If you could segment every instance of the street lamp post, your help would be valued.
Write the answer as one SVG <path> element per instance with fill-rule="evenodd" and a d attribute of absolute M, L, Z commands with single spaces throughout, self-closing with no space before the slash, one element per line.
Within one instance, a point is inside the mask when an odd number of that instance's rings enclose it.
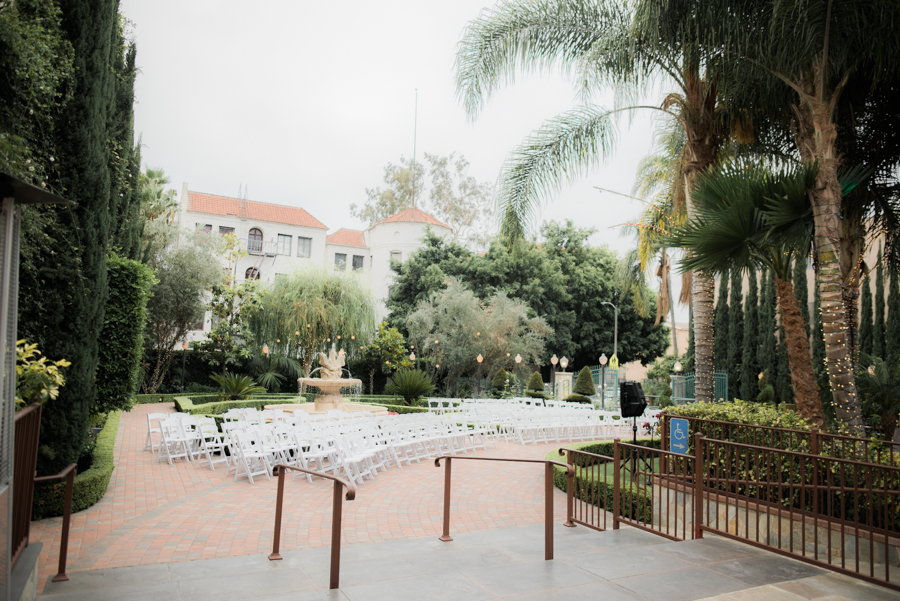
<path fill-rule="evenodd" d="M 559 360 L 555 354 L 550 359 L 552 365 L 551 372 L 551 388 L 552 394 L 555 399 L 556 396 L 556 386 L 555 380 L 556 366 Z"/>
<path fill-rule="evenodd" d="M 476 359 L 478 363 L 478 373 L 476 387 L 477 385 L 477 390 L 478 398 L 480 398 L 481 392 L 481 368 L 483 360 L 483 355 L 479 354 Z"/>
<path fill-rule="evenodd" d="M 520 354 L 517 354 L 515 358 L 516 368 L 516 381 L 517 395 L 521 396 L 520 377 L 520 373 L 519 371 L 522 358 Z"/>
<path fill-rule="evenodd" d="M 188 345 L 186 341 L 183 341 L 182 345 L 183 353 L 183 361 L 181 377 L 181 393 L 183 394 L 185 391 L 185 386 L 184 382 L 185 378 L 186 360 L 186 352 Z"/>
<path fill-rule="evenodd" d="M 604 411 L 605 409 L 605 374 L 606 366 L 608 359 L 604 353 L 602 353 L 599 360 L 601 367 L 601 406 Z"/>

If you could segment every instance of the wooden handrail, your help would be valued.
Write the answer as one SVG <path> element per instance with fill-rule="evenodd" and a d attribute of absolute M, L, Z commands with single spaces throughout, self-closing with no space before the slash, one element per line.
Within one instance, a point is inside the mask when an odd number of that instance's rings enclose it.
<path fill-rule="evenodd" d="M 553 545 L 553 466 L 557 465 L 566 468 L 566 477 L 571 481 L 575 472 L 573 466 L 560 462 L 549 460 L 515 459 L 509 458 L 449 456 L 443 455 L 435 459 L 435 467 L 440 467 L 440 461 L 446 458 L 445 469 L 443 531 L 439 540 L 446 542 L 453 540 L 449 535 L 451 477 L 451 463 L 453 459 L 512 462 L 529 463 L 540 463 L 545 465 L 545 560 L 552 560 L 554 552 Z"/>
<path fill-rule="evenodd" d="M 66 485 L 61 543 L 58 567 L 58 574 L 52 578 L 52 582 L 68 581 L 69 578 L 66 573 L 67 550 L 71 517 L 71 512 L 74 482 L 74 478 L 77 474 L 77 464 L 74 463 L 69 465 L 56 475 L 33 478 L 35 484 L 44 483 L 51 483 L 66 479 Z"/>
<path fill-rule="evenodd" d="M 275 525 L 273 547 L 273 552 L 267 557 L 271 560 L 281 560 L 280 549 L 280 541 L 283 499 L 285 473 L 290 470 L 317 476 L 334 481 L 331 555 L 330 578 L 330 589 L 337 589 L 339 585 L 340 557 L 341 522 L 342 516 L 342 487 L 347 488 L 346 500 L 351 501 L 355 499 L 356 489 L 352 484 L 336 476 L 285 464 L 276 464 L 273 468 L 273 472 L 278 478 Z"/>

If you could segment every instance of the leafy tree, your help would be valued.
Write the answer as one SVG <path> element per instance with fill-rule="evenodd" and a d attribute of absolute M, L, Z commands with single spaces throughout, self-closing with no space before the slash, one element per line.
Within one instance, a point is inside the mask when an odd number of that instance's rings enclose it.
<path fill-rule="evenodd" d="M 716 367 L 721 370 L 726 371 L 729 365 L 728 358 L 728 352 L 730 316 L 728 301 L 728 282 L 727 273 L 723 273 L 719 279 L 719 294 L 715 310 L 715 331 L 714 354 Z"/>
<path fill-rule="evenodd" d="M 871 282 L 869 278 L 865 278 L 862 283 L 860 327 L 860 353 L 867 355 L 873 355 L 874 346 L 873 299 L 871 289 Z"/>
<path fill-rule="evenodd" d="M 739 396 L 740 374 L 740 367 L 742 356 L 744 330 L 743 285 L 742 272 L 737 269 L 731 269 L 729 313 L 730 318 L 728 336 L 727 368 L 729 379 L 729 397 L 733 399 Z"/>
<path fill-rule="evenodd" d="M 363 358 L 366 362 L 369 370 L 369 393 L 374 395 L 374 379 L 376 372 L 380 370 L 384 375 L 389 375 L 399 368 L 409 368 L 413 366 L 408 358 L 409 354 L 404 337 L 396 328 L 387 326 L 386 322 L 381 322 L 378 327 L 377 331 L 372 341 L 360 349 Z"/>
<path fill-rule="evenodd" d="M 755 270 L 748 270 L 749 290 L 744 309 L 744 320 L 745 330 L 742 350 L 741 373 L 741 399 L 752 400 L 756 395 L 757 376 L 760 371 L 757 356 L 757 351 L 759 343 L 759 315 L 757 274 Z"/>
<path fill-rule="evenodd" d="M 98 414 L 118 409 L 125 410 L 130 408 L 140 383 L 141 362 L 144 343 L 144 333 L 147 322 L 147 305 L 155 279 L 150 268 L 140 262 L 111 255 L 107 261 L 110 292 L 106 307 L 104 325 L 101 334 L 100 360 L 97 372 L 98 396 L 92 412 Z"/>
<path fill-rule="evenodd" d="M 891 269 L 889 286 L 887 314 L 885 338 L 885 357 L 900 357 L 900 268 L 895 267 Z"/>
<path fill-rule="evenodd" d="M 367 341 L 375 329 L 375 316 L 374 301 L 368 286 L 358 273 L 337 271 L 324 267 L 310 267 L 295 271 L 287 277 L 278 279 L 267 293 L 260 298 L 259 309 L 249 319 L 250 328 L 247 337 L 259 350 L 266 343 L 273 352 L 302 361 L 303 374 L 309 374 L 318 352 L 327 349 L 333 344 L 344 349 L 350 358 L 356 355 L 356 349 Z"/>
<path fill-rule="evenodd" d="M 57 398 L 47 403 L 42 419 L 38 474 L 56 473 L 78 459 L 87 434 L 89 416 L 97 395 L 95 376 L 98 363 L 99 343 L 108 291 L 106 260 L 111 231 L 111 210 L 118 203 L 112 175 L 110 141 L 115 135 L 110 126 L 116 122 L 116 78 L 120 30 L 117 1 L 68 0 L 60 4 L 61 12 L 51 15 L 49 24 L 59 15 L 63 37 L 71 43 L 74 70 L 68 83 L 73 95 L 58 114 L 54 106 L 55 124 L 49 129 L 55 149 L 48 173 L 54 181 L 51 187 L 76 203 L 72 206 L 45 209 L 54 214 L 49 235 L 36 248 L 32 262 L 33 270 L 23 269 L 20 282 L 19 335 L 38 344 L 48 356 L 66 357 L 72 364 L 66 371 L 66 384 Z M 37 87 L 54 85 L 60 81 L 55 77 L 36 80 Z M 50 65 L 56 64 L 60 56 L 51 56 Z"/>
<path fill-rule="evenodd" d="M 222 238 L 198 232 L 190 233 L 181 230 L 177 224 L 156 221 L 145 224 L 144 239 L 156 240 L 149 255 L 145 257 L 147 265 L 155 271 L 156 282 L 151 289 L 151 296 L 147 303 L 148 319 L 144 337 L 145 345 L 144 375 L 142 388 L 145 393 L 155 393 L 166 378 L 173 357 L 187 333 L 203 322 L 206 309 L 204 294 L 222 281 L 221 253 L 225 250 Z"/>
<path fill-rule="evenodd" d="M 253 394 L 261 394 L 266 392 L 265 388 L 256 384 L 249 376 L 231 373 L 211 374 L 209 378 L 216 382 L 221 388 L 222 392 L 226 399 L 231 400 L 242 400 L 247 398 Z"/>
<path fill-rule="evenodd" d="M 410 333 L 410 339 L 421 352 L 420 358 L 430 365 L 439 364 L 446 375 L 446 386 L 452 389 L 459 377 L 465 375 L 474 375 L 478 370 L 477 355 L 482 355 L 487 375 L 510 364 L 510 355 L 520 354 L 524 362 L 541 364 L 544 354 L 545 340 L 553 331 L 541 317 L 530 317 L 528 307 L 520 301 L 509 298 L 505 293 L 499 292 L 483 303 L 458 280 L 451 279 L 445 290 L 433 294 L 429 300 L 421 302 L 417 308 L 407 319 L 407 327 Z"/>
<path fill-rule="evenodd" d="M 661 106 L 645 105 L 618 106 L 611 110 L 588 103 L 551 119 L 512 152 L 501 173 L 498 197 L 504 236 L 521 238 L 540 203 L 565 182 L 585 174 L 610 152 L 613 147 L 616 115 L 641 109 L 664 112 L 684 128 L 684 172 L 687 213 L 693 214 L 691 191 L 698 176 L 716 163 L 721 149 L 738 121 L 720 101 L 719 87 L 733 65 L 731 48 L 720 47 L 731 38 L 723 33 L 722 13 L 689 3 L 585 3 L 580 0 L 559 0 L 552 2 L 505 1 L 483 12 L 467 26 L 457 54 L 457 89 L 470 117 L 475 118 L 489 96 L 504 83 L 513 81 L 515 72 L 553 68 L 574 71 L 586 100 L 594 89 L 608 86 L 627 99 L 639 96 L 648 80 L 661 76 L 669 92 Z M 692 279 L 696 346 L 696 391 L 698 400 L 713 401 L 713 286 L 709 275 L 695 272 Z"/>
<path fill-rule="evenodd" d="M 493 220 L 491 185 L 487 183 L 480 183 L 468 173 L 469 163 L 464 156 L 454 153 L 444 156 L 425 153 L 431 185 L 426 197 L 423 165 L 401 157 L 400 165 L 388 164 L 384 173 L 385 188 L 366 189 L 368 200 L 364 206 L 350 205 L 351 214 L 371 225 L 412 206 L 417 206 L 431 213 L 451 229 L 451 240 L 473 248 L 482 248 L 487 245 Z"/>
<path fill-rule="evenodd" d="M 879 246 L 877 257 L 877 262 L 875 282 L 876 287 L 874 303 L 875 303 L 875 311 L 873 321 L 873 356 L 882 357 L 886 356 L 885 351 L 886 347 L 885 334 L 885 302 L 886 296 L 884 282 L 884 269 L 882 259 L 882 251 Z"/>
<path fill-rule="evenodd" d="M 401 156 L 399 166 L 389 163 L 384 169 L 383 181 L 387 185 L 386 189 L 379 188 L 365 189 L 368 199 L 365 205 L 361 206 L 354 203 L 350 205 L 350 213 L 355 217 L 371 225 L 412 206 L 415 202 L 421 206 L 420 200 L 423 198 L 424 166 L 420 163 L 413 164 L 412 160 Z"/>
<path fill-rule="evenodd" d="M 492 381 L 492 394 L 493 398 L 504 398 L 507 392 L 508 381 L 509 379 L 507 372 L 501 367 L 496 373 Z"/>

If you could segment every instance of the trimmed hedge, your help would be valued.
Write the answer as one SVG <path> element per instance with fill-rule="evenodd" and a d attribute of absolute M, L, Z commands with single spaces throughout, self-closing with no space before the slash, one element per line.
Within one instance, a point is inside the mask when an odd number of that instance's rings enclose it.
<path fill-rule="evenodd" d="M 198 397 L 176 396 L 174 400 L 176 411 L 197 415 L 211 415 L 222 414 L 230 409 L 239 408 L 250 408 L 263 409 L 266 405 L 287 404 L 292 404 L 300 402 L 300 398 L 296 394 L 288 397 L 280 395 L 269 395 L 253 396 L 248 399 L 233 401 L 220 401 L 221 395 L 215 395 L 212 402 L 195 403 Z M 303 396 L 303 402 L 313 402 L 315 395 L 308 393 Z"/>
<path fill-rule="evenodd" d="M 812 428 L 805 418 L 794 410 L 767 404 L 743 401 L 735 398 L 734 402 L 697 402 L 665 408 L 665 414 L 673 416 L 691 417 L 759 426 L 768 426 L 808 431 Z"/>
<path fill-rule="evenodd" d="M 73 488 L 72 513 L 84 510 L 97 503 L 104 495 L 107 490 L 112 472 L 115 466 L 114 448 L 115 440 L 122 411 L 114 411 L 109 413 L 105 426 L 98 434 L 91 467 L 83 473 L 76 474 Z M 33 520 L 63 515 L 66 480 L 51 484 L 35 485 L 32 515 Z"/>
<path fill-rule="evenodd" d="M 612 480 L 600 481 L 585 476 L 583 467 L 576 467 L 576 480 L 581 480 L 580 495 L 581 500 L 612 512 L 614 489 Z M 634 520 L 652 522 L 652 495 L 623 487 L 620 489 L 621 499 L 621 516 Z M 583 451 L 612 457 L 614 453 L 614 442 L 609 441 L 601 442 L 586 442 L 570 444 L 566 447 Z M 563 491 L 567 491 L 567 480 L 564 467 L 554 466 L 554 485 Z M 660 439 L 637 439 L 637 446 L 659 449 Z M 545 455 L 546 459 L 565 463 L 566 455 L 559 455 L 557 448 Z M 575 486 L 578 495 L 579 486 Z"/>

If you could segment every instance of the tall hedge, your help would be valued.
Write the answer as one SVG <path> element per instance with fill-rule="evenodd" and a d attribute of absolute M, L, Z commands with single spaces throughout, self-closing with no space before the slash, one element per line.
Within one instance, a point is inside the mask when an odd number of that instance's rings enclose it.
<path fill-rule="evenodd" d="M 729 320 L 727 364 L 729 387 L 729 398 L 739 397 L 740 364 L 741 366 L 744 325 L 742 281 L 742 272 L 734 268 L 731 272 L 729 309 Z"/>
<path fill-rule="evenodd" d="M 589 367 L 585 366 L 580 371 L 573 389 L 573 393 L 585 396 L 592 396 L 596 394 L 596 390 L 591 372 Z"/>
<path fill-rule="evenodd" d="M 885 332 L 885 359 L 892 357 L 895 361 L 900 355 L 900 268 L 893 267 L 890 271 L 890 276 L 887 313 Z"/>
<path fill-rule="evenodd" d="M 859 331 L 859 349 L 861 354 L 872 355 L 874 348 L 874 327 L 873 298 L 871 290 L 871 282 L 867 276 L 862 282 L 861 309 Z"/>
<path fill-rule="evenodd" d="M 872 355 L 882 358 L 885 358 L 885 300 L 884 269 L 882 263 L 882 252 L 880 246 L 877 256 L 877 263 L 875 281 L 874 315 L 873 320 L 873 334 Z"/>
<path fill-rule="evenodd" d="M 97 372 L 97 398 L 92 413 L 104 413 L 117 409 L 128 410 L 138 389 L 143 345 L 143 333 L 147 318 L 147 303 L 154 280 L 151 269 L 140 262 L 111 255 L 107 261 L 109 291 L 99 353 L 100 359 Z"/>
<path fill-rule="evenodd" d="M 758 376 L 760 372 L 757 354 L 757 349 L 759 342 L 758 283 L 756 271 L 750 270 L 748 274 L 749 288 L 748 294 L 744 308 L 744 327 L 741 366 L 740 394 L 742 399 L 755 399 L 758 393 Z"/>
<path fill-rule="evenodd" d="M 715 307 L 714 330 L 714 365 L 717 370 L 724 370 L 728 368 L 729 320 L 728 292 L 729 290 L 727 273 L 723 273 L 719 279 L 719 293 L 717 302 Z"/>

